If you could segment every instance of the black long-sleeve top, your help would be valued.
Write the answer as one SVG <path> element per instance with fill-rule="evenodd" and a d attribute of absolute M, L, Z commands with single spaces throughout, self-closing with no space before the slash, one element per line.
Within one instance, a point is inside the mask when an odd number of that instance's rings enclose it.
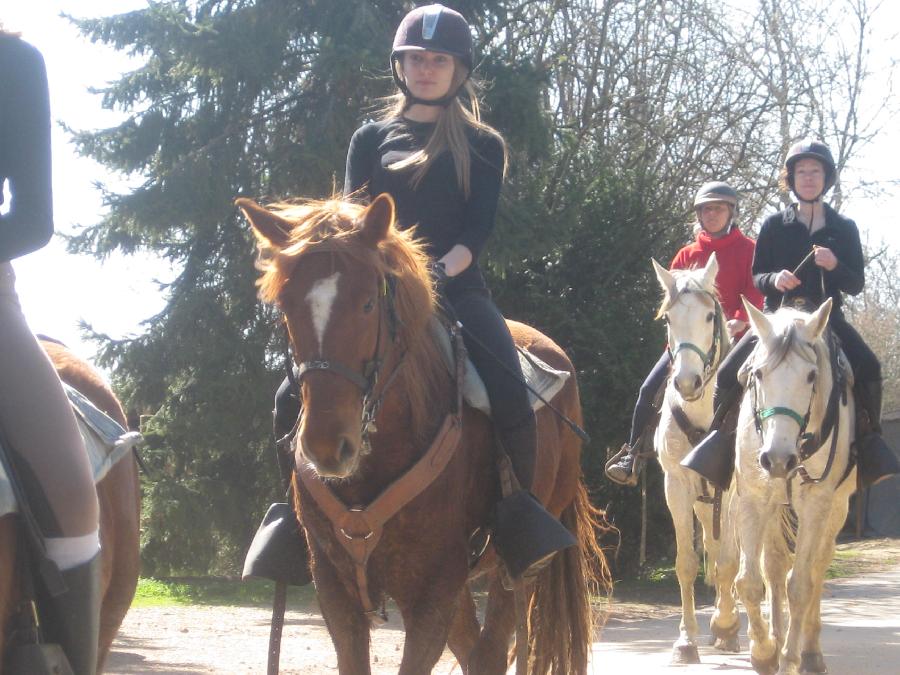
<path fill-rule="evenodd" d="M 757 239 L 752 269 L 754 283 L 765 296 L 764 311 L 776 311 L 781 303 L 783 294 L 775 288 L 776 275 L 783 269 L 793 271 L 816 245 L 830 249 L 839 261 L 834 270 L 828 271 L 809 261 L 797 275 L 802 285 L 787 293 L 789 297 L 802 297 L 820 305 L 828 296 L 833 299 L 833 311 L 840 311 L 843 293 L 855 295 L 861 292 L 865 283 L 863 255 L 857 226 L 853 221 L 841 215 L 825 204 L 825 226 L 810 235 L 808 227 L 796 217 L 796 207 L 792 206 L 767 218 L 764 222 Z M 824 272 L 825 295 L 823 297 L 820 270 Z"/>
<path fill-rule="evenodd" d="M 47 77 L 43 58 L 36 48 L 14 36 L 0 33 L 0 186 L 7 180 L 11 199 L 9 212 L 0 216 L 0 262 L 4 262 L 42 248 L 49 240 L 53 232 L 49 99 Z"/>
<path fill-rule="evenodd" d="M 428 253 L 436 259 L 444 255 L 457 244 L 465 245 L 472 253 L 473 263 L 450 283 L 458 287 L 484 284 L 476 262 L 493 229 L 503 175 L 504 153 L 502 142 L 497 136 L 467 128 L 471 151 L 470 194 L 467 199 L 458 184 L 452 155 L 447 151 L 437 157 L 417 187 L 411 186 L 411 177 L 415 169 L 389 170 L 389 166 L 408 157 L 426 145 L 435 125 L 400 118 L 366 124 L 354 133 L 348 150 L 344 188 L 345 197 L 359 190 L 369 198 L 387 192 L 395 199 L 397 210 L 397 224 L 400 230 L 416 226 L 416 234 L 425 241 Z"/>

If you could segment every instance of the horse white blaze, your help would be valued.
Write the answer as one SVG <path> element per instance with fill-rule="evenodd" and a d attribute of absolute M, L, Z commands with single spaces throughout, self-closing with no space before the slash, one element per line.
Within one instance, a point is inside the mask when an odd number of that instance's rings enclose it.
<path fill-rule="evenodd" d="M 319 351 L 321 352 L 324 334 L 330 318 L 334 302 L 337 295 L 338 282 L 340 277 L 340 272 L 335 272 L 329 277 L 316 281 L 307 295 L 306 300 L 310 306 L 313 323 L 316 333 Z"/>

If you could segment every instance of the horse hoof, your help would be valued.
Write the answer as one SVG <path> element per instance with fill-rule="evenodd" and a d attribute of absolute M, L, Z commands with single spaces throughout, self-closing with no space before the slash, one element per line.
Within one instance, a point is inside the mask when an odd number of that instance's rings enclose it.
<path fill-rule="evenodd" d="M 673 647 L 671 665 L 688 665 L 701 663 L 697 646 L 694 644 L 681 644 Z"/>
<path fill-rule="evenodd" d="M 812 674 L 824 674 L 828 673 L 824 658 L 821 652 L 802 652 L 801 657 L 800 672 Z"/>
<path fill-rule="evenodd" d="M 741 650 L 740 642 L 737 635 L 726 638 L 715 638 L 713 645 L 716 650 L 718 651 L 730 653 L 739 653 Z"/>
<path fill-rule="evenodd" d="M 776 650 L 768 659 L 756 659 L 751 653 L 751 664 L 754 670 L 760 675 L 774 675 L 778 669 L 778 653 Z"/>
<path fill-rule="evenodd" d="M 719 651 L 733 653 L 737 653 L 741 651 L 738 635 L 740 627 L 739 623 L 735 622 L 732 626 L 724 629 L 714 624 L 711 627 L 713 638 L 712 645 Z"/>

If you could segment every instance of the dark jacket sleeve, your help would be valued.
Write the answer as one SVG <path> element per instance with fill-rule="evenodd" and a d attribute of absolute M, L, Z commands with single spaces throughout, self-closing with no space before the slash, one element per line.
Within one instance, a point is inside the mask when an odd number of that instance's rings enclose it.
<path fill-rule="evenodd" d="M 775 280 L 781 269 L 772 269 L 775 267 L 772 236 L 773 219 L 780 218 L 780 214 L 767 219 L 763 224 L 756 242 L 753 258 L 752 268 L 753 282 L 757 289 L 764 294 L 770 294 L 779 292 L 775 285 Z"/>
<path fill-rule="evenodd" d="M 851 295 L 858 295 L 863 289 L 865 284 L 864 259 L 858 229 L 854 221 L 843 218 L 842 222 L 845 233 L 845 240 L 841 250 L 832 251 L 839 262 L 834 270 L 824 272 L 826 276 L 830 277 L 840 290 Z"/>
<path fill-rule="evenodd" d="M 39 52 L 26 43 L 14 38 L 5 38 L 0 53 L 0 67 L 4 72 L 0 84 L 3 127 L 0 131 L 0 146 L 4 155 L 0 161 L 9 184 L 10 206 L 8 213 L 0 217 L 0 261 L 8 261 L 41 248 L 48 242 L 53 232 L 51 173 L 50 123 L 48 84 L 44 62 Z"/>
<path fill-rule="evenodd" d="M 483 134 L 474 146 L 471 155 L 470 182 L 470 194 L 465 211 L 465 223 L 457 243 L 466 246 L 471 252 L 476 261 L 493 230 L 503 177 L 504 157 L 503 141 L 493 135 Z"/>
<path fill-rule="evenodd" d="M 347 154 L 343 194 L 345 198 L 350 198 L 352 194 L 355 201 L 368 201 L 372 196 L 368 191 L 368 186 L 372 176 L 373 164 L 377 141 L 377 127 L 373 124 L 367 124 L 356 130 L 351 138 Z"/>

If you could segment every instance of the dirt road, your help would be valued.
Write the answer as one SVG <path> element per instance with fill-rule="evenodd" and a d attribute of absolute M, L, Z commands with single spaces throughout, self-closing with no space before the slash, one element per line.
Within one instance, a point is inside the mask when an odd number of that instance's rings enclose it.
<path fill-rule="evenodd" d="M 107 672 L 116 675 L 140 673 L 183 675 L 198 673 L 265 673 L 269 615 L 266 609 L 207 607 L 134 608 L 127 617 L 107 664 Z M 896 675 L 900 670 L 900 564 L 892 568 L 828 582 L 822 606 L 822 647 L 831 674 Z M 673 672 L 668 663 L 671 645 L 676 636 L 679 618 L 677 607 L 622 605 L 615 608 L 594 650 L 593 673 L 622 672 L 623 667 L 642 675 Z M 289 611 L 285 630 L 281 673 L 318 675 L 336 673 L 336 660 L 321 617 L 314 613 Z M 389 624 L 372 634 L 373 674 L 396 673 L 402 652 L 402 627 L 395 611 Z M 743 653 L 724 656 L 707 647 L 701 649 L 702 664 L 677 669 L 685 675 L 710 672 L 752 672 L 747 651 L 746 620 L 741 634 Z M 446 652 L 434 673 L 453 673 L 453 658 Z M 708 625 L 710 611 L 708 607 L 700 611 L 702 627 Z"/>

